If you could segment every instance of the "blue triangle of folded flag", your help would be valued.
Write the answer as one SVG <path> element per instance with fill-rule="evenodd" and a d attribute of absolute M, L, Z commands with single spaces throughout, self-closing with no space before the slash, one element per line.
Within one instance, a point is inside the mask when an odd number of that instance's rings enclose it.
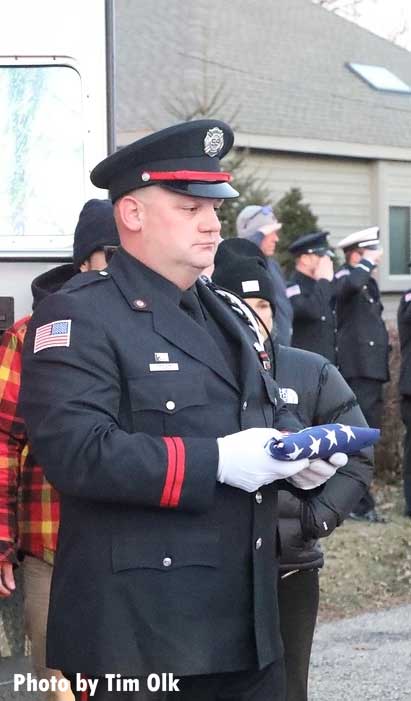
<path fill-rule="evenodd" d="M 297 433 L 286 435 L 278 439 L 274 438 L 267 442 L 266 449 L 274 458 L 287 461 L 305 458 L 314 459 L 318 458 L 327 459 L 336 452 L 341 452 L 350 455 L 356 453 L 360 450 L 376 443 L 380 436 L 380 430 L 372 428 L 349 426 L 342 424 L 325 424 L 305 429 Z"/>

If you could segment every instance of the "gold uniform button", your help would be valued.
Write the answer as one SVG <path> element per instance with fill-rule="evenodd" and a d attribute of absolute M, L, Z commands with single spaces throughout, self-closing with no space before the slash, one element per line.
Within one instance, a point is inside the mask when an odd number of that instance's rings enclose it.
<path fill-rule="evenodd" d="M 326 316 L 321 316 L 321 321 L 324 321 L 322 322 L 326 321 Z"/>
<path fill-rule="evenodd" d="M 171 400 L 168 400 L 165 405 L 167 409 L 167 410 L 171 411 L 175 409 L 175 402 Z"/>
<path fill-rule="evenodd" d="M 258 491 L 255 495 L 255 499 L 257 503 L 257 504 L 261 504 L 263 500 L 263 497 L 260 491 Z"/>
<path fill-rule="evenodd" d="M 163 566 L 167 568 L 171 566 L 172 565 L 172 561 L 171 557 L 164 557 L 163 561 L 162 562 Z"/>
<path fill-rule="evenodd" d="M 374 341 L 369 341 L 369 345 L 372 346 L 374 346 Z"/>
<path fill-rule="evenodd" d="M 255 542 L 255 549 L 258 550 L 262 547 L 263 540 L 260 536 Z"/>

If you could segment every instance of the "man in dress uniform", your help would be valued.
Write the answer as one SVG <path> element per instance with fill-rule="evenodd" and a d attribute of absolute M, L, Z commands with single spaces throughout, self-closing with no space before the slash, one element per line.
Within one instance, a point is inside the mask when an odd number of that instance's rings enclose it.
<path fill-rule="evenodd" d="M 379 227 L 370 227 L 347 236 L 338 243 L 345 255 L 345 263 L 335 275 L 335 288 L 337 304 L 337 316 L 338 328 L 337 337 L 339 369 L 353 390 L 366 419 L 370 427 L 377 428 L 381 426 L 383 399 L 383 384 L 389 380 L 388 357 L 389 351 L 388 334 L 382 316 L 383 307 L 380 300 L 380 292 L 374 274 L 382 254 L 379 241 Z M 382 520 L 375 510 L 375 502 L 369 491 L 354 511 L 352 516 L 373 522 Z"/>
<path fill-rule="evenodd" d="M 304 235 L 297 239 L 290 245 L 288 250 L 295 256 L 295 271 L 288 282 L 287 295 L 292 304 L 294 316 L 292 342 L 292 346 L 321 354 L 336 365 L 336 334 L 335 301 L 333 283 L 333 274 L 332 253 L 329 249 L 326 232 L 321 231 Z"/>
<path fill-rule="evenodd" d="M 220 171 L 220 159 L 232 148 L 233 134 L 228 124 L 214 120 L 202 120 L 173 126 L 139 140 L 105 159 L 90 173 L 93 184 L 110 191 L 121 245 L 105 271 L 80 276 L 37 308 L 26 340 L 22 408 L 32 445 L 49 478 L 62 495 L 62 512 L 49 615 L 48 663 L 64 670 L 78 699 L 82 698 L 75 675 L 82 673 L 84 683 L 97 682 L 96 700 L 141 698 L 138 691 L 126 692 L 122 683 L 129 677 L 143 689 L 159 674 L 162 690 L 187 701 L 278 701 L 284 699 L 284 675 L 275 586 L 277 573 L 275 525 L 277 498 L 272 482 L 298 474 L 299 485 L 318 486 L 335 473 L 335 467 L 324 461 L 279 462 L 268 455 L 264 446 L 276 428 L 292 432 L 300 427 L 279 399 L 278 387 L 261 365 L 261 350 L 251 329 L 211 286 L 196 280 L 213 261 L 221 231 L 216 211 L 224 198 L 236 197 L 229 173 Z"/>
<path fill-rule="evenodd" d="M 398 325 L 401 353 L 401 364 L 399 384 L 399 390 L 401 398 L 401 415 L 405 428 L 403 462 L 403 483 L 405 506 L 404 516 L 411 518 L 411 289 L 409 289 L 402 295 L 398 310 Z"/>

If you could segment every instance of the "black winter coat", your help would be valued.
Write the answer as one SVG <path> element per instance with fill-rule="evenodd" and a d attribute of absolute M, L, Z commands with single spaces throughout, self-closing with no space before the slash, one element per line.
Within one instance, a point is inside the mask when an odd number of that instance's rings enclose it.
<path fill-rule="evenodd" d="M 287 293 L 293 308 L 294 318 L 293 323 L 292 346 L 298 348 L 318 353 L 322 355 L 335 364 L 336 360 L 336 330 L 335 305 L 333 283 L 323 279 L 317 281 L 296 270 L 288 282 Z"/>
<path fill-rule="evenodd" d="M 351 457 L 345 467 L 338 470 L 334 477 L 314 493 L 306 491 L 304 499 L 283 491 L 279 492 L 279 528 L 281 547 L 280 571 L 318 567 L 323 566 L 323 555 L 317 539 L 331 534 L 336 526 L 340 525 L 364 493 L 372 478 L 372 450 L 366 450 L 360 455 Z M 304 426 L 316 425 L 326 423 L 342 423 L 354 426 L 367 426 L 366 422 L 354 394 L 337 369 L 323 357 L 307 351 L 279 346 L 276 353 L 276 376 L 282 398 Z"/>
<path fill-rule="evenodd" d="M 383 307 L 381 303 L 378 285 L 372 275 L 373 265 L 368 261 L 363 259 L 354 267 L 345 264 L 335 275 L 335 287 L 337 302 L 337 320 L 338 324 L 337 341 L 338 351 L 337 355 L 339 367 L 343 376 L 347 379 L 354 378 L 365 378 L 378 380 L 384 382 L 389 380 L 388 359 L 389 346 L 388 335 L 382 316 Z"/>
<path fill-rule="evenodd" d="M 84 273 L 38 306 L 26 336 L 21 407 L 33 449 L 49 480 L 61 492 L 61 521 L 49 611 L 47 665 L 92 676 L 114 673 L 133 676 L 172 671 L 177 676 L 235 671 L 265 666 L 282 655 L 276 592 L 277 577 L 276 540 L 277 488 L 271 485 L 251 494 L 216 482 L 218 459 L 217 437 L 252 427 L 276 426 L 293 431 L 301 426 L 280 401 L 277 385 L 261 365 L 250 330 L 222 300 L 200 282 L 196 286 L 204 308 L 237 349 L 238 367 L 221 351 L 214 338 L 179 307 L 175 286 L 120 250 L 113 256 L 107 271 Z M 47 346 L 50 333 L 61 334 L 69 320 L 71 325 L 66 344 Z M 33 353 L 35 333 L 44 348 Z"/>
<path fill-rule="evenodd" d="M 401 365 L 399 383 L 399 390 L 400 394 L 409 397 L 411 396 L 411 288 L 402 295 L 399 306 L 397 315 L 401 354 Z"/>

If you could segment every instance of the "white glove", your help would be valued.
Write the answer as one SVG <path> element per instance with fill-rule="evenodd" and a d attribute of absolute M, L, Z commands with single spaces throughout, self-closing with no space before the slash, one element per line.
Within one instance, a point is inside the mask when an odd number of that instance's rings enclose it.
<path fill-rule="evenodd" d="M 348 456 L 344 453 L 337 453 L 330 456 L 328 461 L 321 459 L 312 460 L 307 468 L 289 478 L 288 481 L 296 487 L 305 490 L 312 489 L 321 485 L 334 475 L 338 468 L 346 465 L 348 461 Z"/>
<path fill-rule="evenodd" d="M 271 428 L 253 428 L 218 438 L 219 460 L 217 475 L 217 480 L 228 485 L 239 488 L 247 492 L 253 492 L 263 485 L 269 484 L 276 480 L 287 478 L 309 466 L 308 458 L 292 461 L 281 461 L 270 456 L 265 449 L 266 443 L 272 438 L 283 438 L 281 432 Z"/>

